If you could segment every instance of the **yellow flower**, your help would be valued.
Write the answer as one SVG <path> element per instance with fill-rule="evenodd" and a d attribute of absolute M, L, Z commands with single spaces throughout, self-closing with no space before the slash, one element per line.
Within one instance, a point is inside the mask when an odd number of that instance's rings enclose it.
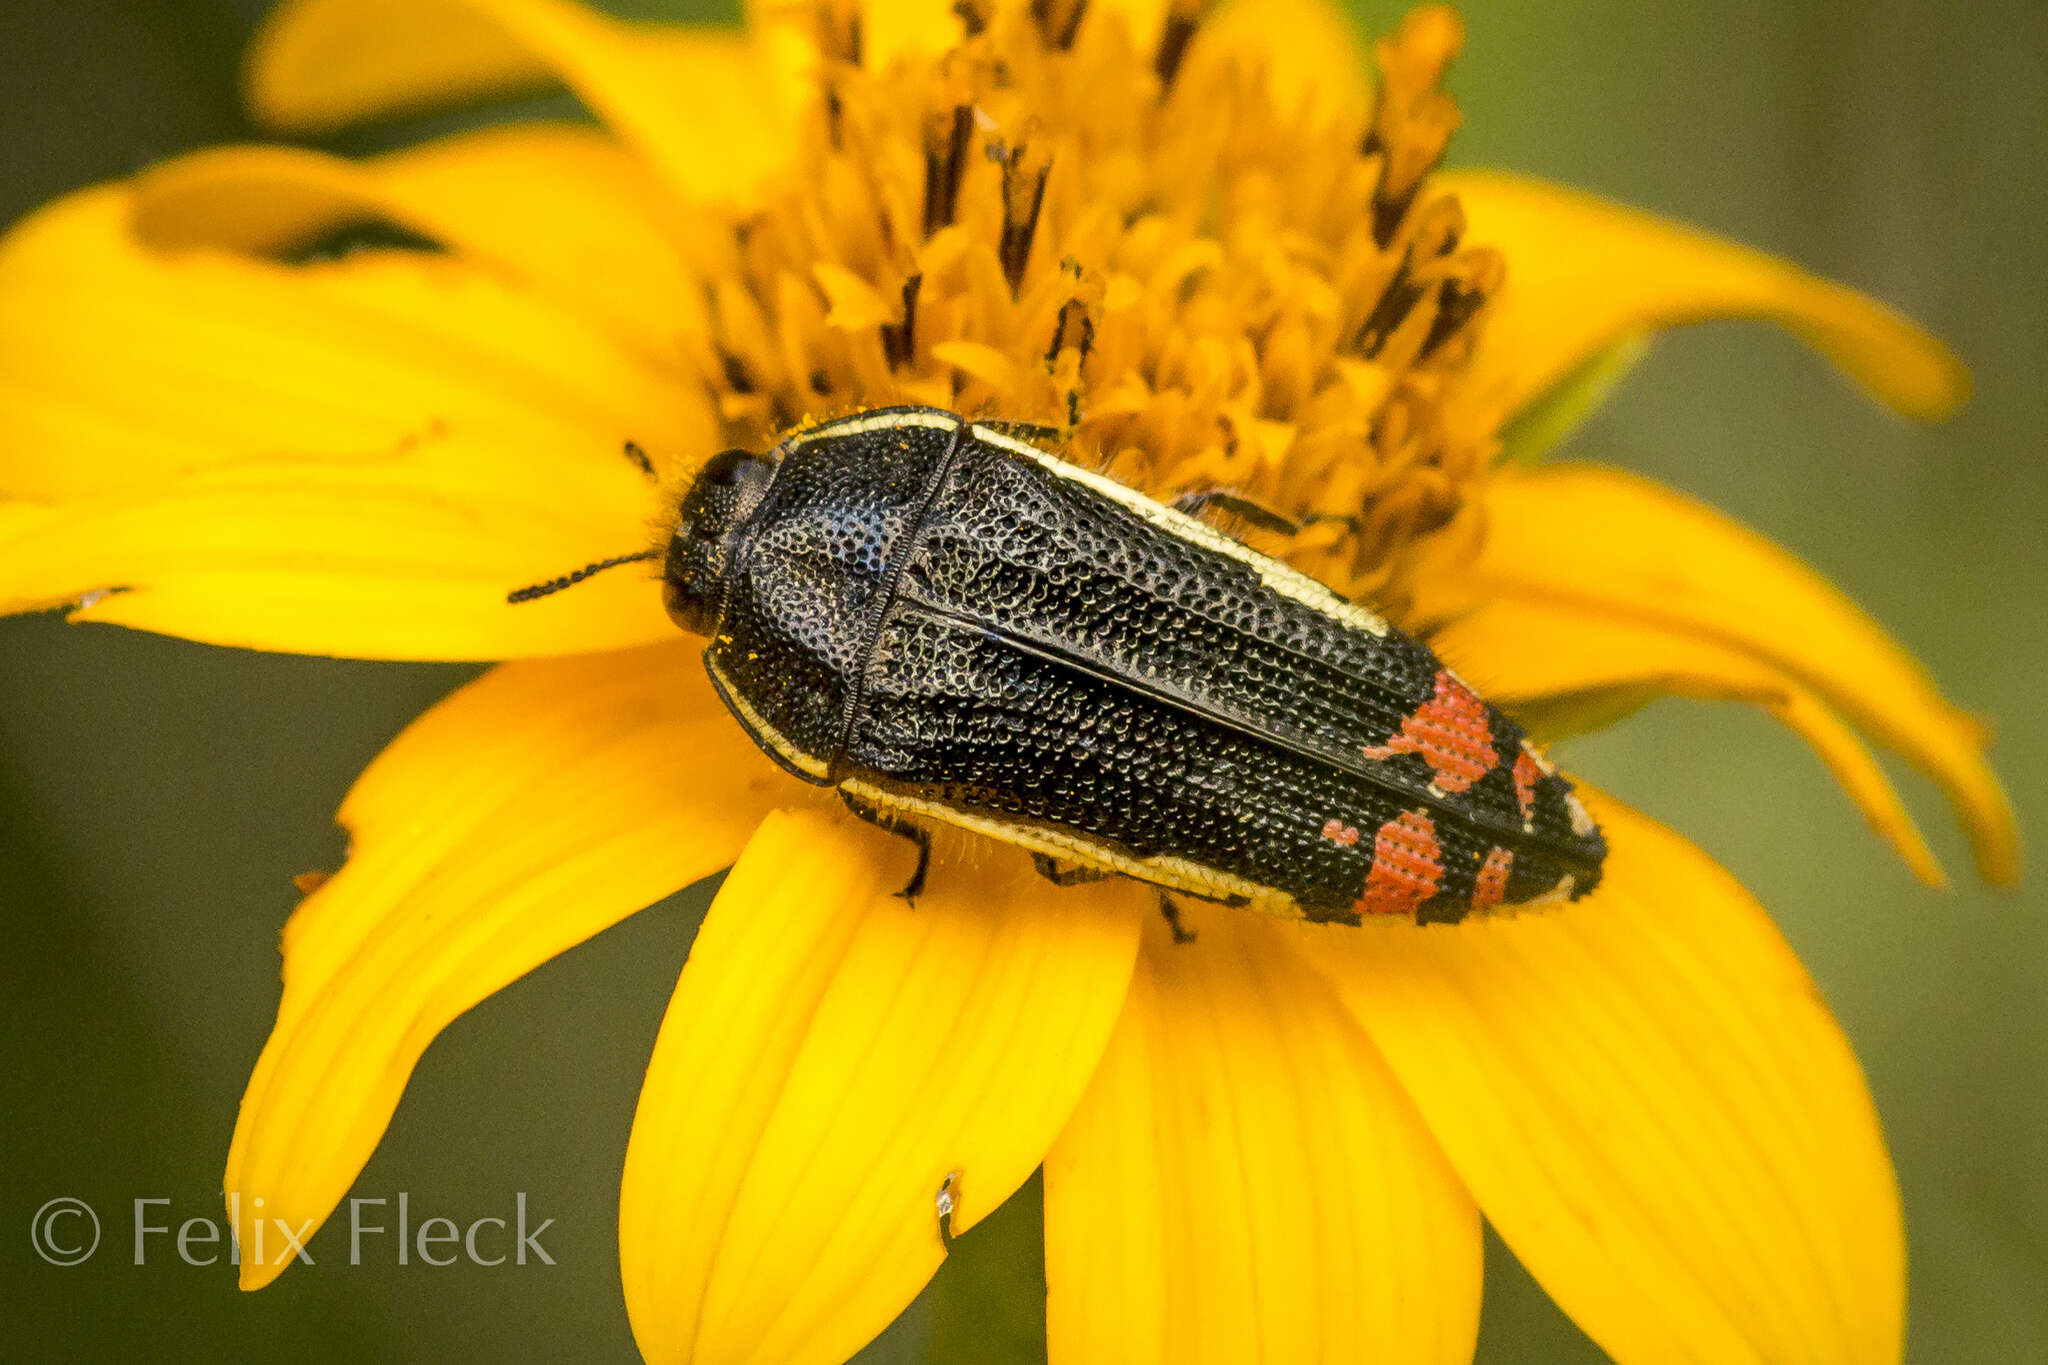
<path fill-rule="evenodd" d="M 1702 505 L 1617 471 L 1533 462 L 1653 328 L 1715 315 L 1778 319 L 1902 412 L 1941 416 L 1965 388 L 1945 350 L 1873 302 L 1746 251 L 1543 183 L 1433 170 L 1458 117 L 1436 82 L 1462 39 L 1448 11 L 1421 10 L 1379 45 L 1376 92 L 1341 18 L 1307 0 L 1244 0 L 1199 23 L 1192 6 L 903 2 L 763 9 L 742 34 L 619 24 L 555 0 L 292 0 L 274 17 L 249 66 L 257 114 L 290 133 L 562 79 L 602 124 L 503 126 L 356 163 L 283 146 L 219 149 L 59 201 L 0 244 L 0 601 L 228 645 L 376 658 L 506 661 L 423 716 L 367 771 L 341 810 L 352 852 L 286 925 L 280 1016 L 247 1090 L 226 1173 L 246 1250 L 254 1220 L 324 1221 L 371 1155 L 425 1046 L 468 1006 L 638 908 L 729 865 L 657 1040 L 626 1161 L 619 1246 L 631 1322 L 650 1361 L 841 1360 L 887 1324 L 940 1265 L 939 1190 L 969 1228 L 1043 1165 L 1052 1360 L 1466 1359 L 1477 1331 L 1481 1211 L 1559 1303 L 1618 1360 L 1896 1360 L 1904 1263 L 1895 1183 L 1859 1068 L 1813 987 L 1751 898 L 1682 838 L 1595 797 L 1613 852 L 1597 894 L 1548 912 L 1441 927 L 1315 928 L 1202 909 L 1178 946 L 1133 884 L 1051 890 L 1011 848 L 943 842 L 928 897 L 903 906 L 904 852 L 773 770 L 722 711 L 649 581 L 621 572 L 522 607 L 506 591 L 636 547 L 698 462 L 730 443 L 761 449 L 805 417 L 906 400 L 1055 423 L 1112 474 L 1156 494 L 1222 483 L 1317 522 L 1276 551 L 1419 630 L 1483 691 L 1552 734 L 1673 691 L 1762 705 L 1807 739 L 1918 876 L 1942 875 L 1864 740 L 1891 747 L 1946 789 L 1992 881 L 2016 875 L 2016 840 L 1981 734 L 1869 620 L 1803 566 Z M 290 1257 L 273 1236 L 241 1280 L 268 1284 Z M 652 457 L 666 493 L 619 453 L 629 439 Z"/>

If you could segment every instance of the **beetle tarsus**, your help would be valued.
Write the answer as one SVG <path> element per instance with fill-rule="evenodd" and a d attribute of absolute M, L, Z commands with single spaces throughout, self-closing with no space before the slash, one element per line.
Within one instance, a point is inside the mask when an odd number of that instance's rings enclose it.
<path fill-rule="evenodd" d="M 1185 945 L 1194 942 L 1198 936 L 1197 931 L 1187 928 L 1182 920 L 1179 907 L 1167 892 L 1161 891 L 1158 898 L 1160 911 L 1168 926 L 1174 943 L 1178 945 Z"/>
<path fill-rule="evenodd" d="M 1063 864 L 1049 855 L 1035 851 L 1031 856 L 1035 868 L 1039 875 L 1056 886 L 1065 887 L 1107 879 L 1112 873 L 1078 864 Z"/>
<path fill-rule="evenodd" d="M 1303 523 L 1287 517 L 1241 495 L 1222 489 L 1209 489 L 1183 493 L 1171 503 L 1174 509 L 1186 515 L 1197 516 L 1212 508 L 1236 517 L 1261 530 L 1280 535 L 1296 535 L 1303 529 Z"/>
<path fill-rule="evenodd" d="M 918 850 L 918 861 L 910 878 L 896 895 L 914 907 L 916 899 L 924 893 L 930 865 L 932 840 L 929 831 L 875 806 L 845 791 L 840 791 L 842 804 L 856 817 L 886 832 L 909 841 Z"/>
<path fill-rule="evenodd" d="M 1033 444 L 1045 448 L 1056 449 L 1064 442 L 1065 433 L 1059 428 L 1041 424 L 989 418 L 976 419 L 975 424 L 997 434 L 1028 444 Z"/>

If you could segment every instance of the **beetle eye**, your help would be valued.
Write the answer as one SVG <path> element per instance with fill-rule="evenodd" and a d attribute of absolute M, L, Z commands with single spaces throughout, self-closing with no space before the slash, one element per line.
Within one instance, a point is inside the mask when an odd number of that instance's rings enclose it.
<path fill-rule="evenodd" d="M 698 476 L 700 482 L 720 487 L 731 487 L 737 482 L 741 471 L 745 465 L 756 458 L 750 451 L 731 449 L 714 456 L 704 466 Z"/>

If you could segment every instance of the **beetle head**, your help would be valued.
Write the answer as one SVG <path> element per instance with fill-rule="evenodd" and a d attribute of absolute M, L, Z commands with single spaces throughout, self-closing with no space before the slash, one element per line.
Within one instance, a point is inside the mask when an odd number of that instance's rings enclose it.
<path fill-rule="evenodd" d="M 707 462 L 681 500 L 676 526 L 664 560 L 665 604 L 672 619 L 684 629 L 699 635 L 714 635 L 727 572 L 774 471 L 768 459 L 743 450 L 727 450 Z"/>

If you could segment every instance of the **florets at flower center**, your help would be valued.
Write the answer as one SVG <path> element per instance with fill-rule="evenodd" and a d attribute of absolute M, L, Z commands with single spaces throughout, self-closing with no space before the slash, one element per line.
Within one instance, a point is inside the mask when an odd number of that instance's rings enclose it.
<path fill-rule="evenodd" d="M 827 1 L 816 12 L 820 86 L 796 163 L 759 208 L 731 221 L 709 301 L 714 331 L 701 362 L 735 440 L 762 449 L 793 424 L 855 408 L 910 402 L 1056 427 L 1075 456 L 1155 495 L 1224 488 L 1306 524 L 1279 552 L 1338 587 L 1398 612 L 1411 549 L 1423 539 L 1474 528 L 1473 487 L 1493 452 L 1493 436 L 1446 409 L 1445 381 L 1463 362 L 1503 267 L 1496 252 L 1465 246 L 1459 205 L 1426 185 L 1458 117 L 1437 83 L 1462 38 L 1449 10 L 1420 10 L 1377 47 L 1383 82 L 1363 123 L 1279 98 L 1270 72 L 1253 56 L 1176 5 L 1149 50 L 1140 50 L 1123 15 L 1070 0 L 1038 0 L 1028 9 L 962 3 L 963 41 L 941 56 L 864 69 L 858 12 Z"/>

